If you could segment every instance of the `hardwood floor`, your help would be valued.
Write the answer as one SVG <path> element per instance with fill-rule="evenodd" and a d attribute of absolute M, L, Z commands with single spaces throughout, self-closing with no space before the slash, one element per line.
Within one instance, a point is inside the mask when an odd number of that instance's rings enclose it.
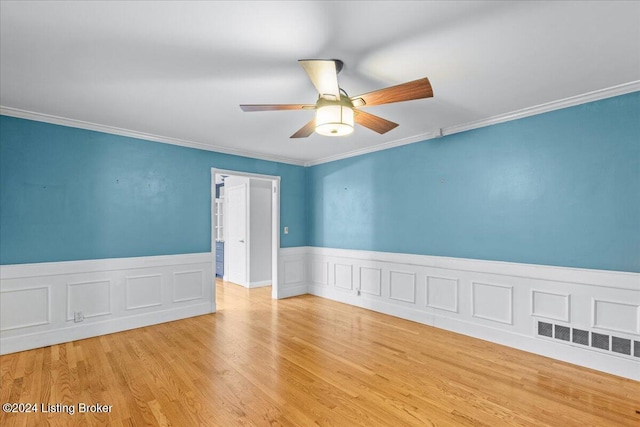
<path fill-rule="evenodd" d="M 490 343 L 308 295 L 277 301 L 270 299 L 271 288 L 246 289 L 233 284 L 217 282 L 218 313 L 4 356 L 0 357 L 1 381 L 0 402 L 37 403 L 38 413 L 0 413 L 0 426 L 87 425 L 233 426 L 237 425 L 436 426 L 640 426 L 640 383 L 586 369 Z M 79 403 L 112 405 L 110 412 L 79 413 Z M 41 402 L 52 407 L 66 412 L 41 412 Z"/>

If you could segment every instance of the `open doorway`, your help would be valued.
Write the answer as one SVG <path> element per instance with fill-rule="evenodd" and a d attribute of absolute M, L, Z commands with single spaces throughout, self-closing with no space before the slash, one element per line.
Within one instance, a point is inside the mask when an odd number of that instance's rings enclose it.
<path fill-rule="evenodd" d="M 272 298 L 278 298 L 278 251 L 280 244 L 280 177 L 212 168 L 212 223 L 212 254 L 215 261 L 214 268 L 215 276 L 249 288 L 272 285 Z"/>

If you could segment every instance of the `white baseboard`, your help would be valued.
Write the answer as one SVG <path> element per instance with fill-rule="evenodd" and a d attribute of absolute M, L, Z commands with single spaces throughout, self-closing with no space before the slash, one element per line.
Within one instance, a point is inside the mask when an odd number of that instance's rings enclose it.
<path fill-rule="evenodd" d="M 210 253 L 162 256 L 13 265 L 0 266 L 0 354 L 4 354 L 101 335 L 208 313 L 215 312 L 213 269 L 213 261 Z M 83 319 L 77 323 L 74 318 L 77 313 L 82 313 Z"/>
<path fill-rule="evenodd" d="M 306 285 L 299 285 L 301 286 L 296 286 L 288 287 L 280 291 L 278 295 L 278 299 L 288 298 L 308 294 L 308 286 Z"/>
<path fill-rule="evenodd" d="M 254 288 L 271 286 L 272 284 L 272 280 L 270 279 L 268 280 L 254 282 L 250 282 L 248 286 L 248 288 Z"/>
<path fill-rule="evenodd" d="M 640 357 L 634 355 L 634 345 L 640 352 L 640 274 L 619 272 L 403 254 L 307 247 L 306 251 L 300 248 L 290 257 L 302 260 L 303 265 L 295 268 L 304 271 L 308 293 L 512 347 L 635 380 L 640 380 Z M 586 345 L 572 342 L 575 330 L 584 331 L 593 339 L 593 333 L 608 337 L 608 350 L 595 348 L 591 338 Z M 552 337 L 539 335 L 538 322 L 552 326 Z M 306 283 L 299 283 L 296 290 L 302 292 Z M 563 331 L 569 334 L 568 341 L 563 340 Z M 613 351 L 615 338 L 617 351 Z"/>

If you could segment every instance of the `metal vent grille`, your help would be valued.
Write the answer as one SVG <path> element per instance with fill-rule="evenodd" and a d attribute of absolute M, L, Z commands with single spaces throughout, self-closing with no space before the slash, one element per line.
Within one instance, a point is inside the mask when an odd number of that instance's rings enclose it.
<path fill-rule="evenodd" d="M 625 355 L 640 358 L 640 341 L 636 340 L 599 333 L 541 321 L 537 321 L 537 332 L 538 336 L 553 338 L 558 340 L 616 353 L 621 355 Z"/>
<path fill-rule="evenodd" d="M 593 332 L 592 333 L 592 347 L 593 347 L 605 350 L 609 350 L 609 335 L 601 334 Z"/>
<path fill-rule="evenodd" d="M 557 325 L 555 325 L 555 338 L 560 340 L 569 341 L 570 339 L 570 328 L 565 326 Z"/>
<path fill-rule="evenodd" d="M 538 322 L 538 334 L 543 336 L 552 337 L 553 335 L 553 325 L 549 323 L 543 322 Z"/>
<path fill-rule="evenodd" d="M 612 346 L 611 350 L 618 353 L 630 355 L 631 353 L 631 340 L 617 337 L 613 336 L 611 344 Z"/>
<path fill-rule="evenodd" d="M 585 345 L 589 346 L 589 332 L 585 330 L 575 329 L 574 327 L 573 332 L 573 342 L 579 344 Z"/>

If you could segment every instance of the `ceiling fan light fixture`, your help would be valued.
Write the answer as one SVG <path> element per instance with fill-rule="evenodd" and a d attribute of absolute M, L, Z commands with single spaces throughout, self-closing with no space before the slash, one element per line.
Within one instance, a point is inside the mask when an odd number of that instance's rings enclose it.
<path fill-rule="evenodd" d="M 352 106 L 348 100 L 343 98 L 339 101 L 331 101 L 323 100 L 319 101 L 316 111 L 315 129 L 316 133 L 326 136 L 343 136 L 351 134 L 354 128 L 354 112 Z"/>

